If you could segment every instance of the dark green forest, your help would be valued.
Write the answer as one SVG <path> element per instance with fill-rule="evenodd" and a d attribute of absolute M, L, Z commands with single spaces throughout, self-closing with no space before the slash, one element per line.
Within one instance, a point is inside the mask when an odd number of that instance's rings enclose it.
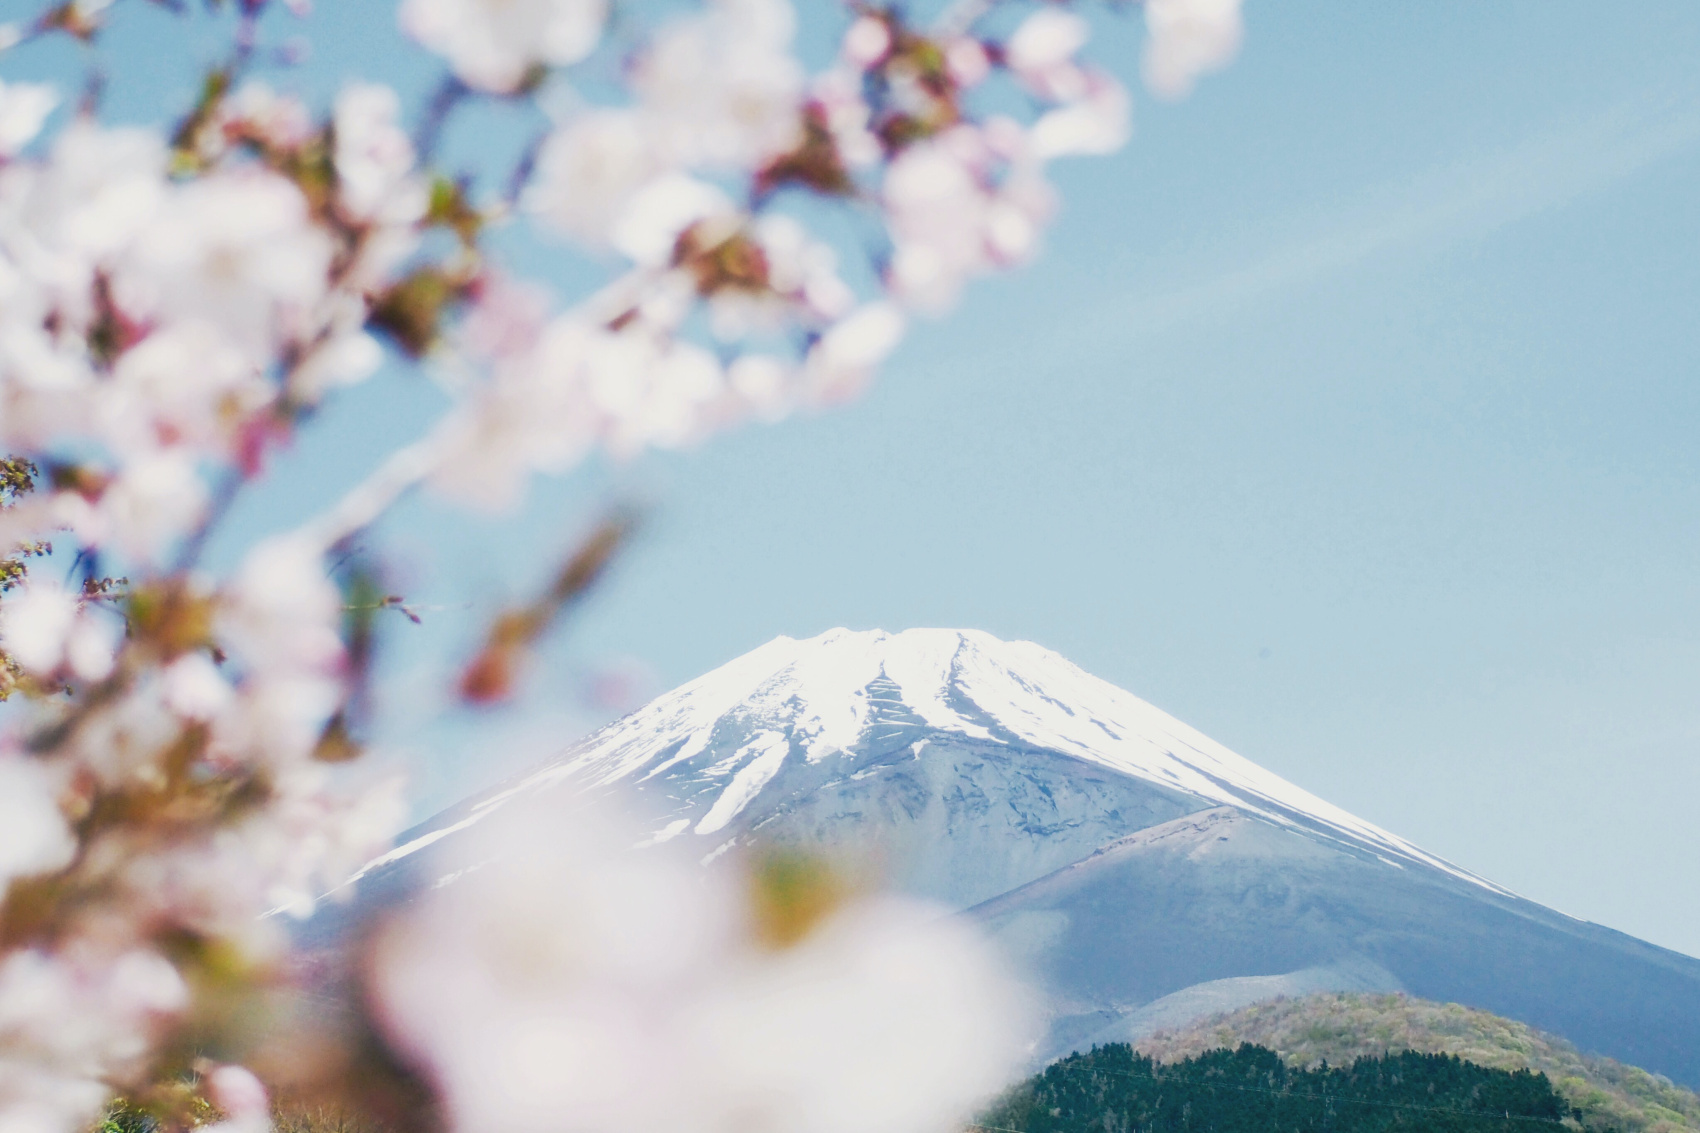
<path fill-rule="evenodd" d="M 1577 1129 L 1570 1106 L 1555 1094 L 1545 1074 L 1490 1069 L 1450 1056 L 1406 1052 L 1358 1059 L 1348 1067 L 1291 1068 L 1273 1051 L 1249 1044 L 1211 1051 L 1176 1063 L 1158 1064 L 1121 1043 L 1065 1057 L 1012 1091 L 979 1120 L 980 1128 L 1018 1133 L 1440 1133 L 1537 1133 L 1567 1124 Z"/>

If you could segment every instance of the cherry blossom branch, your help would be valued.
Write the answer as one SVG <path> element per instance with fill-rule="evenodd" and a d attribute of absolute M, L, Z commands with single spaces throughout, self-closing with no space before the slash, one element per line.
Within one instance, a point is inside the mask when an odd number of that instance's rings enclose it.
<path fill-rule="evenodd" d="M 436 88 L 422 116 L 414 141 L 414 146 L 422 163 L 429 164 L 433 159 L 443 131 L 454 109 L 473 93 L 462 81 L 452 75 L 445 75 Z"/>
<path fill-rule="evenodd" d="M 932 30 L 940 39 L 948 39 L 967 34 L 972 27 L 999 4 L 1000 0 L 953 0 L 933 21 Z"/>
<path fill-rule="evenodd" d="M 230 1028 L 290 977 L 268 910 L 301 916 L 363 866 L 400 819 L 393 787 L 350 788 L 326 766 L 362 757 L 381 638 L 372 619 L 393 602 L 374 556 L 336 553 L 421 484 L 484 508 L 519 501 L 534 475 L 567 471 L 599 450 L 618 460 L 856 395 L 918 316 L 944 313 L 973 278 L 1029 260 L 1055 205 L 1046 170 L 1057 158 L 1110 152 L 1126 137 L 1127 93 L 1083 54 L 1090 29 L 1068 3 L 1038 5 L 997 40 L 974 31 L 991 3 L 963 0 L 927 29 L 893 9 L 854 6 L 837 58 L 814 75 L 797 58 L 787 0 L 713 0 L 656 18 L 622 4 L 612 31 L 608 0 L 400 0 L 402 30 L 443 62 L 448 76 L 407 130 L 398 95 L 382 83 L 349 83 L 325 116 L 253 79 L 266 0 L 241 0 L 231 51 L 175 131 L 106 127 L 95 106 L 49 125 L 57 94 L 39 84 L 0 84 L 0 326 L 9 359 L 0 373 L 0 446 L 47 470 L 36 492 L 0 501 L 0 545 L 26 544 L 49 532 L 82 561 L 126 570 L 121 589 L 14 571 L 0 600 L 0 688 L 29 700 L 0 733 L 0 791 L 23 833 L 0 865 L 0 1038 L 34 1069 L 0 1083 L 0 1123 L 79 1133 L 113 1090 L 143 1101 L 171 1133 L 208 1102 L 228 1116 L 218 1133 L 261 1133 L 266 1092 L 247 1069 L 185 1062 L 192 1042 L 218 1045 L 274 1079 L 309 1073 L 288 1051 L 316 1050 L 304 1096 L 342 1096 L 405 1127 L 459 1125 L 477 1045 L 519 1031 L 499 999 L 433 997 L 443 977 L 493 964 L 478 941 L 452 935 L 479 910 L 423 903 L 430 934 L 374 932 L 353 1034 L 245 1037 Z M 252 545 L 226 577 L 206 577 L 201 554 L 266 456 L 386 360 L 452 371 L 445 414 L 305 525 Z M 810 953 L 822 915 L 874 948 L 894 914 L 869 912 L 823 881 L 823 898 L 773 921 L 697 918 L 736 928 L 690 961 L 772 991 L 776 960 L 818 973 L 842 952 Z M 616 516 L 584 542 L 535 601 L 497 617 L 460 690 L 476 702 L 507 692 L 520 660 L 601 575 L 630 527 Z M 455 182 L 432 173 L 432 158 L 456 106 L 475 95 L 533 107 L 572 77 L 598 98 L 562 97 L 514 167 Z M 1174 95 L 1232 54 L 1239 32 L 1234 0 L 1146 0 L 1148 85 Z M 619 267 L 591 296 L 565 305 L 505 271 L 488 233 L 497 221 L 551 234 Z M 852 287 L 838 267 L 861 243 L 822 239 L 789 206 L 800 196 L 874 222 L 873 279 Z M 698 1095 L 644 1125 L 649 1097 L 626 1098 L 616 1126 L 671 1127 L 670 1111 L 748 1122 L 747 1100 Z M 583 1029 L 581 977 L 568 974 L 523 991 L 555 1023 Z M 72 2 L 43 15 L 37 30 L 95 37 L 101 8 Z M 982 110 L 980 90 L 996 75 L 1026 96 L 1023 116 Z M 936 1116 L 962 1102 L 919 1070 L 914 1094 Z M 936 1133 L 916 1110 L 870 1114 L 889 1133 Z M 681 1017 L 632 991 L 664 1044 Z M 960 940 L 928 952 L 950 973 L 976 953 Z M 717 974 L 683 997 L 700 1007 L 730 993 Z M 952 1019 L 976 998 L 965 985 L 933 1005 Z M 573 1095 L 549 1112 L 596 1130 Z M 803 1069 L 825 1089 L 835 1081 L 831 1059 Z M 913 1018 L 892 1032 L 933 1036 L 932 1020 Z M 561 936 L 498 923 L 494 928 L 547 942 Z"/>
<path fill-rule="evenodd" d="M 466 428 L 465 414 L 454 413 L 447 416 L 421 438 L 393 452 L 381 465 L 341 498 L 332 508 L 297 531 L 297 537 L 318 554 L 323 554 L 367 528 L 410 491 L 443 467 L 451 448 L 449 443 Z"/>

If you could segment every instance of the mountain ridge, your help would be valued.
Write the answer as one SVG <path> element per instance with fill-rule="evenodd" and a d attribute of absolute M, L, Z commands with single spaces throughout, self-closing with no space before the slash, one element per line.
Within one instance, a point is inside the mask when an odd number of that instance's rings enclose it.
<path fill-rule="evenodd" d="M 1302 991 L 1396 991 L 1479 1004 L 1691 1083 L 1700 1082 L 1700 962 L 1545 908 L 1383 830 L 1260 768 L 1158 709 L 1030 642 L 1005 643 L 978 631 L 912 630 L 901 633 L 837 630 L 804 641 L 781 637 L 665 695 L 572 746 L 559 758 L 451 809 L 408 833 L 398 848 L 361 871 L 363 892 L 430 882 L 434 853 L 517 798 L 545 798 L 564 815 L 615 798 L 643 823 L 639 845 L 688 844 L 707 867 L 736 847 L 779 842 L 880 864 L 892 886 L 979 920 L 1039 987 L 1049 1010 L 1033 1050 L 1037 1059 L 1255 997 Z"/>
<path fill-rule="evenodd" d="M 652 779 L 706 752 L 722 722 L 744 708 L 753 735 L 716 767 L 726 787 L 693 823 L 654 832 L 662 841 L 683 833 L 715 834 L 742 812 L 792 754 L 814 764 L 854 746 L 876 725 L 916 726 L 1010 746 L 1024 744 L 1073 756 L 1196 797 L 1251 810 L 1277 823 L 1306 822 L 1327 836 L 1443 870 L 1497 892 L 1509 891 L 1335 806 L 1260 767 L 1159 709 L 1029 641 L 1005 642 L 975 630 L 911 629 L 896 633 L 834 629 L 808 640 L 781 636 L 656 699 L 586 738 L 559 759 L 523 778 L 513 789 L 521 792 L 576 778 L 592 788 Z M 892 700 L 868 695 L 881 684 L 907 711 L 901 719 L 889 710 Z M 858 711 L 858 701 L 885 711 Z"/>

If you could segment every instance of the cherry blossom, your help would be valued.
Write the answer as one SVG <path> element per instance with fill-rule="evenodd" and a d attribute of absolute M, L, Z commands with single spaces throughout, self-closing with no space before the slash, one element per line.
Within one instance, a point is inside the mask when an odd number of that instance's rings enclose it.
<path fill-rule="evenodd" d="M 163 449 L 127 462 L 104 490 L 90 522 L 80 525 L 79 532 L 90 545 L 115 547 L 141 562 L 157 561 L 200 520 L 207 503 L 207 490 L 191 455 L 182 449 Z"/>
<path fill-rule="evenodd" d="M 111 671 L 121 627 L 115 620 L 104 619 L 95 611 L 87 609 L 78 597 L 50 581 L 33 580 L 0 608 L 0 640 L 9 655 L 25 668 L 47 678 L 64 670 L 84 680 L 101 680 Z"/>
<path fill-rule="evenodd" d="M 439 483 L 450 495 L 469 495 L 502 506 L 514 500 L 530 472 L 562 470 L 583 458 L 594 445 L 601 445 L 617 455 L 629 455 L 649 447 L 675 447 L 696 438 L 709 426 L 726 394 L 722 367 L 709 350 L 650 332 L 641 322 L 620 331 L 609 331 L 571 314 L 552 320 L 529 350 L 505 359 L 447 443 L 452 456 L 444 465 L 455 473 Z"/>
<path fill-rule="evenodd" d="M 685 166 L 736 166 L 754 163 L 794 146 L 799 130 L 797 107 L 804 83 L 803 69 L 790 50 L 795 16 L 787 0 L 714 0 L 702 15 L 679 20 L 663 28 L 638 65 L 632 84 L 649 120 L 646 125 L 664 159 Z"/>
<path fill-rule="evenodd" d="M 861 171 L 876 166 L 883 155 L 881 143 L 871 129 L 871 109 L 861 94 L 861 76 L 842 69 L 834 69 L 817 76 L 811 87 L 809 110 L 831 138 L 834 150 L 848 171 Z"/>
<path fill-rule="evenodd" d="M 607 12 L 606 0 L 404 0 L 399 11 L 402 28 L 427 48 L 446 57 L 458 78 L 474 88 L 497 92 L 511 91 L 521 84 L 530 69 L 540 64 L 561 65 L 580 61 L 596 47 Z"/>
<path fill-rule="evenodd" d="M 39 133 L 48 115 L 58 103 L 58 96 L 51 86 L 43 84 L 0 82 L 0 159 L 13 157 Z"/>
<path fill-rule="evenodd" d="M 314 130 L 313 117 L 306 105 L 298 98 L 277 91 L 265 82 L 253 80 L 244 83 L 216 109 L 210 129 L 203 129 L 194 140 L 199 154 L 203 159 L 212 160 L 228 154 L 233 147 L 244 141 L 258 141 L 270 146 L 284 149 L 298 147 L 309 142 Z"/>
<path fill-rule="evenodd" d="M 111 384 L 93 408 L 99 433 L 116 452 L 143 454 L 160 445 L 180 446 L 209 455 L 227 455 L 238 441 L 238 423 L 268 402 L 272 393 L 255 363 L 234 346 L 211 322 L 197 321 L 162 327 L 121 355 L 114 365 Z"/>
<path fill-rule="evenodd" d="M 654 179 L 633 194 L 610 228 L 610 243 L 636 264 L 651 267 L 662 266 L 671 258 L 680 235 L 694 223 L 709 217 L 729 215 L 735 211 L 732 201 L 725 193 L 707 181 L 674 172 Z"/>
<path fill-rule="evenodd" d="M 1165 98 L 1179 98 L 1189 93 L 1200 76 L 1222 68 L 1236 56 L 1243 36 L 1241 0 L 1145 0 L 1146 21 L 1149 32 L 1143 59 L 1143 71 L 1148 87 Z"/>
<path fill-rule="evenodd" d="M 768 215 L 742 230 L 730 225 L 724 229 L 724 240 L 744 238 L 760 253 L 765 277 L 762 287 L 720 287 L 708 297 L 712 329 L 718 338 L 731 342 L 756 332 L 778 332 L 789 322 L 822 327 L 847 314 L 857 296 L 838 274 L 838 257 L 832 246 L 813 238 L 801 223 L 784 215 Z M 698 237 L 705 244 L 721 234 L 706 228 Z"/>
<path fill-rule="evenodd" d="M 165 667 L 161 674 L 164 702 L 171 712 L 184 719 L 199 722 L 215 719 L 232 702 L 233 690 L 218 668 L 206 654 L 197 652 L 183 655 Z"/>
<path fill-rule="evenodd" d="M 885 20 L 873 15 L 862 15 L 854 20 L 844 34 L 841 46 L 841 55 L 845 62 L 860 71 L 866 71 L 885 58 L 893 43 L 889 25 Z"/>
<path fill-rule="evenodd" d="M 257 361 L 310 332 L 315 307 L 324 298 L 332 248 L 327 236 L 311 223 L 306 201 L 298 188 L 280 175 L 240 166 L 235 170 L 175 187 L 114 274 L 114 296 L 133 317 L 159 321 L 204 320 L 217 326 L 234 345 Z"/>
<path fill-rule="evenodd" d="M 563 1126 L 586 1130 L 725 1129 L 750 1124 L 837 1133 L 880 1127 L 911 1133 L 948 1129 L 962 1109 L 992 1092 L 1018 1059 L 1023 1000 L 992 953 L 966 926 L 927 906 L 884 896 L 850 900 L 796 940 L 774 948 L 729 870 L 707 872 L 664 846 L 633 852 L 634 840 L 586 819 L 568 826 L 539 813 L 505 813 L 466 856 L 468 872 L 389 928 L 376 951 L 372 975 L 385 1025 L 403 1048 L 424 1062 L 447 1098 L 455 1127 L 473 1133 L 515 1133 Z M 531 896 L 540 891 L 558 898 L 541 909 Z M 652 1072 L 658 1058 L 669 1068 L 660 1079 Z"/>
<path fill-rule="evenodd" d="M 963 125 L 910 147 L 891 164 L 882 190 L 895 246 L 889 278 L 894 294 L 923 311 L 938 312 L 951 307 L 969 276 L 1026 259 L 1037 247 L 1037 234 L 1052 208 L 1052 195 L 1036 164 L 1022 160 L 1025 139 L 1018 129 L 1002 131 L 1009 136 L 1002 148 L 1018 157 L 1015 166 L 1006 169 L 993 143 L 999 140 L 996 124 L 984 133 Z"/>
<path fill-rule="evenodd" d="M 18 753 L 0 751 L 0 895 L 14 879 L 48 872 L 67 865 L 75 853 L 76 843 L 57 803 L 57 789 L 46 769 Z"/>
<path fill-rule="evenodd" d="M 0 278 L 15 300 L 0 312 L 16 363 L 8 367 L 9 385 L 65 385 L 80 376 L 87 345 L 74 337 L 87 331 L 96 316 L 95 280 L 99 271 L 108 271 L 148 225 L 166 196 L 166 151 L 157 136 L 140 129 L 107 130 L 77 118 L 53 140 L 49 161 L 16 161 L 0 171 Z M 49 313 L 57 317 L 57 332 L 45 323 Z"/>
<path fill-rule="evenodd" d="M 338 177 L 341 208 L 355 223 L 381 221 L 391 224 L 414 225 L 424 216 L 427 207 L 426 188 L 417 176 L 413 145 L 401 124 L 401 102 L 393 90 L 380 84 L 362 83 L 346 87 L 337 98 L 333 121 L 336 146 L 333 157 Z"/>
<path fill-rule="evenodd" d="M 79 1129 L 92 1123 L 107 1100 L 111 1078 L 132 1076 L 144 1065 L 152 1041 L 187 1004 L 188 990 L 174 967 L 158 953 L 140 948 L 111 952 L 88 944 L 55 953 L 32 947 L 13 951 L 0 961 L 0 1077 L 0 1122 L 11 1128 L 35 1130 Z"/>
<path fill-rule="evenodd" d="M 266 1088 L 252 1072 L 239 1065 L 225 1064 L 211 1071 L 206 1077 L 207 1094 L 210 1100 L 225 1117 L 211 1127 L 222 1133 L 265 1133 L 271 1126 L 271 1106 Z"/>
<path fill-rule="evenodd" d="M 324 574 L 317 546 L 305 538 L 284 536 L 260 544 L 251 551 L 216 610 L 219 634 L 241 675 L 232 709 L 218 720 L 220 745 L 239 758 L 262 757 L 282 765 L 304 759 L 340 700 L 344 647 L 337 631 L 340 615 L 340 596 Z"/>
<path fill-rule="evenodd" d="M 807 357 L 807 374 L 817 396 L 826 401 L 841 401 L 860 392 L 871 379 L 874 372 L 897 346 L 905 329 L 904 319 L 896 304 L 875 301 L 855 310 L 825 333 Z"/>
<path fill-rule="evenodd" d="M 837 403 L 865 390 L 918 315 L 944 314 L 973 279 L 1033 258 L 1057 207 L 1048 162 L 1115 151 L 1129 136 L 1130 98 L 1113 73 L 1089 59 L 1089 26 L 1069 3 L 1037 5 L 1010 25 L 969 2 L 929 29 L 895 8 L 847 10 L 837 55 L 811 75 L 788 0 L 715 0 L 613 10 L 606 0 L 400 0 L 399 26 L 447 68 L 434 95 L 416 107 L 379 79 L 347 80 L 325 108 L 267 70 L 301 54 L 273 41 L 263 2 L 238 5 L 229 57 L 199 76 L 197 100 L 168 122 L 112 127 L 93 87 L 74 108 L 42 84 L 0 82 L 0 630 L 0 734 L 0 1126 L 50 1133 L 86 1130 L 113 1094 L 194 1090 L 222 1111 L 219 1133 L 262 1133 L 271 1099 L 262 1078 L 296 1062 L 375 1080 L 418 1067 L 419 1123 L 462 1133 L 776 1125 L 816 1133 L 945 1131 L 1014 1064 L 1022 996 L 969 927 L 925 906 L 858 891 L 782 940 L 749 897 L 760 859 L 709 872 L 615 825 L 573 827 L 519 813 L 472 848 L 477 884 L 446 883 L 374 933 L 362 973 L 372 1000 L 344 1005 L 375 1046 L 329 1028 L 190 1067 L 174 1060 L 196 1029 L 303 980 L 285 923 L 349 893 L 406 813 L 401 784 L 364 758 L 381 612 L 415 613 L 351 547 L 403 497 L 422 486 L 480 508 L 518 505 L 535 476 L 692 445 L 723 429 Z M 227 518 L 283 445 L 385 364 L 428 369 L 442 413 L 332 504 L 294 528 L 270 514 L 236 536 Z M 1232 57 L 1242 36 L 1238 0 L 1147 0 L 1146 84 L 1169 98 Z M 547 599 L 497 618 L 463 697 L 496 700 L 551 618 L 597 576 L 625 527 L 613 523 L 564 565 Z M 512 273 L 505 255 L 537 234 L 563 238 L 604 274 L 586 293 L 564 297 Z M 535 133 L 510 157 L 445 165 L 437 140 L 480 102 Z M 99 60 L 109 3 L 85 0 L 0 30 L 0 51 L 70 34 Z"/>
<path fill-rule="evenodd" d="M 638 189 L 662 171 L 663 164 L 645 132 L 643 115 L 634 108 L 597 109 L 579 115 L 551 135 L 540 150 L 535 178 L 527 193 L 526 205 L 553 227 L 591 246 L 606 246 L 608 234 Z"/>
<path fill-rule="evenodd" d="M 1099 72 L 1085 71 L 1082 91 L 1077 99 L 1047 111 L 1036 120 L 1029 133 L 1028 143 L 1035 159 L 1046 160 L 1067 156 L 1108 154 L 1119 150 L 1129 137 L 1131 105 L 1125 89 L 1118 83 Z"/>
<path fill-rule="evenodd" d="M 1054 7 L 1043 7 L 1026 18 L 1011 37 L 1006 47 L 1010 68 L 1026 83 L 1039 91 L 1059 93 L 1070 85 L 1075 66 L 1074 58 L 1090 37 L 1086 20 L 1074 12 Z"/>

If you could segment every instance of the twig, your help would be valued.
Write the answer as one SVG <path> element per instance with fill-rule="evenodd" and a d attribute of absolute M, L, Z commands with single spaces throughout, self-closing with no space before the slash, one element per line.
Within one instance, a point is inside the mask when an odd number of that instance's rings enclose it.
<path fill-rule="evenodd" d="M 471 93 L 468 87 L 453 75 L 447 75 L 439 85 L 424 113 L 414 142 L 418 163 L 422 166 L 430 164 L 449 116 L 461 100 Z"/>
<path fill-rule="evenodd" d="M 534 135 L 530 140 L 511 173 L 502 198 L 510 208 L 517 206 L 520 197 L 535 171 L 537 160 L 542 147 L 550 135 L 546 129 Z"/>
<path fill-rule="evenodd" d="M 1000 0 L 956 0 L 933 21 L 932 32 L 937 38 L 945 39 L 964 34 L 981 18 L 997 5 Z"/>
<path fill-rule="evenodd" d="M 212 532 L 225 516 L 233 504 L 243 483 L 243 478 L 239 472 L 233 469 L 226 469 L 220 478 L 206 512 L 199 523 L 184 542 L 171 566 L 171 574 L 180 574 L 194 566 L 199 559 Z"/>
<path fill-rule="evenodd" d="M 394 452 L 373 473 L 343 496 L 330 510 L 300 529 L 299 533 L 324 552 L 367 527 L 410 490 L 434 472 L 441 464 L 449 442 L 466 426 L 462 413 L 450 412 L 422 438 Z"/>

